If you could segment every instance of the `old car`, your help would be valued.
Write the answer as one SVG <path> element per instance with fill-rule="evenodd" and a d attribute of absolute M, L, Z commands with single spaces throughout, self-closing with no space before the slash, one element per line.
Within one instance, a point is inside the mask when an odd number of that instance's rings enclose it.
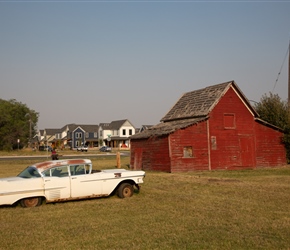
<path fill-rule="evenodd" d="M 100 197 L 104 197 L 116 193 L 121 198 L 131 197 L 135 191 L 140 189 L 139 184 L 143 183 L 145 175 L 145 171 L 134 171 L 123 169 L 119 169 L 93 170 L 91 160 L 87 159 L 69 159 L 65 160 L 48 161 L 37 163 L 27 167 L 16 177 L 0 178 L 0 205 L 11 205 L 19 203 L 23 207 L 34 207 L 46 202 L 46 203 Z"/>

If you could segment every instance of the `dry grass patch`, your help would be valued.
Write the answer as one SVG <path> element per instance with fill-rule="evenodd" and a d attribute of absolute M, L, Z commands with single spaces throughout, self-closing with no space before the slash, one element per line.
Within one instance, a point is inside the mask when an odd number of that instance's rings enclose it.
<path fill-rule="evenodd" d="M 51 204 L 44 205 L 36 208 L 26 209 L 19 207 L 0 207 L 0 221 L 1 225 L 0 244 L 0 249 L 131 249 L 278 249 L 288 249 L 290 245 L 290 183 L 290 167 L 285 168 L 249 170 L 245 171 L 223 171 L 180 173 L 173 174 L 154 172 L 146 172 L 145 182 L 141 188 L 141 192 L 128 199 L 120 199 L 115 196 L 107 198 Z M 0 161 L 0 169 L 1 177 L 8 176 L 20 171 L 26 166 L 26 162 L 14 162 L 9 166 Z M 115 167 L 116 163 L 115 157 L 93 160 L 97 169 Z M 125 157 L 120 160 L 125 167 L 129 162 L 129 158 Z"/>

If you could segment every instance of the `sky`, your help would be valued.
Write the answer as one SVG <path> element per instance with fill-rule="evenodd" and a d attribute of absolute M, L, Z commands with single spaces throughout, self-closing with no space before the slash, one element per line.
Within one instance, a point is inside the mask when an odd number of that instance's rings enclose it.
<path fill-rule="evenodd" d="M 184 93 L 220 83 L 234 80 L 248 99 L 258 102 L 262 96 L 271 92 L 279 95 L 281 99 L 286 101 L 288 97 L 288 49 L 290 37 L 290 1 L 176 1 L 155 0 L 131 1 L 96 1 L 16 0 L 0 0 L 0 99 L 8 100 L 13 99 L 24 104 L 39 113 L 38 129 L 53 128 L 61 128 L 67 124 L 97 124 L 127 119 L 138 129 L 143 125 L 156 125 Z"/>

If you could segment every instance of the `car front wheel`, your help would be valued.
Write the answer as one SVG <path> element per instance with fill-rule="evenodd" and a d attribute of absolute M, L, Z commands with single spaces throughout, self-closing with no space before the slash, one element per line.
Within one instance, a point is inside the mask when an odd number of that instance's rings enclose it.
<path fill-rule="evenodd" d="M 134 189 L 132 185 L 128 183 L 122 183 L 118 189 L 117 194 L 119 198 L 127 198 L 132 196 L 134 191 Z"/>

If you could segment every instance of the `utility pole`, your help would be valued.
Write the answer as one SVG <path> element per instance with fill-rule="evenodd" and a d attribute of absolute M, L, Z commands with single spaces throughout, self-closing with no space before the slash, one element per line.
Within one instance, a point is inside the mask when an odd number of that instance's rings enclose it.
<path fill-rule="evenodd" d="M 31 116 L 30 114 L 29 125 L 29 140 L 30 148 L 32 148 L 32 137 L 31 139 L 32 133 L 32 126 L 31 128 L 32 124 Z"/>
<path fill-rule="evenodd" d="M 29 117 L 29 139 L 28 144 L 29 142 L 29 148 L 33 147 L 32 146 L 32 141 L 31 137 L 32 133 L 32 122 L 31 115 L 32 114 L 28 113 L 24 116 Z"/>
<path fill-rule="evenodd" d="M 288 109 L 290 113 L 290 40 L 289 40 L 288 55 Z"/>

